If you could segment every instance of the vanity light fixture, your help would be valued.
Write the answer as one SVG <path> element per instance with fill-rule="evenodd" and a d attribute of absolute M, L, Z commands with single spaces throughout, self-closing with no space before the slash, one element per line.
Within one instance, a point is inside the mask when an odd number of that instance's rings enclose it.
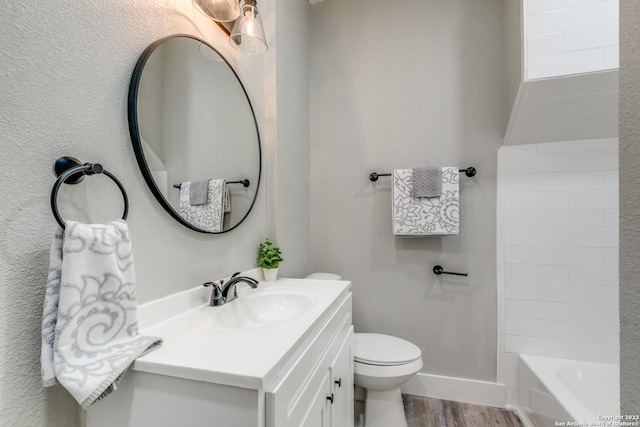
<path fill-rule="evenodd" d="M 235 49 L 244 54 L 251 55 L 256 55 L 265 53 L 268 49 L 265 34 L 257 6 L 256 0 L 192 0 L 197 9 L 205 15 L 213 19 L 229 36 L 229 42 Z"/>
<path fill-rule="evenodd" d="M 240 15 L 240 7 L 237 0 L 192 0 L 193 3 L 200 12 L 218 22 L 231 22 L 236 20 Z"/>
<path fill-rule="evenodd" d="M 242 53 L 249 55 L 264 54 L 268 49 L 266 39 L 263 27 L 256 4 L 256 0 L 244 0 L 242 4 L 240 17 L 236 20 L 230 33 L 229 42 L 233 47 Z"/>

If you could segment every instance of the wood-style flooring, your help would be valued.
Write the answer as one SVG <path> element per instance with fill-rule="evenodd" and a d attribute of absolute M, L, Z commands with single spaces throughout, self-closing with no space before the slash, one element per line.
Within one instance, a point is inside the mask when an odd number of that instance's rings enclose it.
<path fill-rule="evenodd" d="M 407 422 L 409 427 L 524 427 L 514 412 L 498 408 L 456 402 L 402 394 Z"/>

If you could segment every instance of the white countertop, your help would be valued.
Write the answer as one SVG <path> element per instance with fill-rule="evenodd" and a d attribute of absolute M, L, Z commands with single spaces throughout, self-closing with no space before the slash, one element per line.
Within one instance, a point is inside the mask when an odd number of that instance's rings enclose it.
<path fill-rule="evenodd" d="M 351 282 L 299 279 L 279 279 L 275 282 L 261 282 L 255 291 L 243 284 L 238 285 L 239 298 L 252 292 L 286 291 L 290 290 L 307 294 L 313 298 L 314 304 L 306 311 L 288 320 L 270 325 L 230 330 L 209 330 L 196 326 L 195 319 L 203 316 L 203 310 L 216 310 L 223 307 L 208 307 L 210 288 L 199 287 L 139 306 L 139 321 L 142 334 L 162 337 L 164 341 L 160 348 L 136 360 L 132 369 L 138 371 L 259 390 L 265 388 L 274 380 L 289 354 L 308 337 L 315 327 L 323 322 L 336 306 L 349 292 Z M 235 300 L 226 304 L 235 304 Z"/>

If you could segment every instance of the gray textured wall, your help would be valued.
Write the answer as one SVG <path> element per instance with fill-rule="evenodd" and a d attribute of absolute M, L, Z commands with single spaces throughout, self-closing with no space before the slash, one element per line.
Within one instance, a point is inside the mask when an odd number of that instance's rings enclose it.
<path fill-rule="evenodd" d="M 8 426 L 49 426 L 72 427 L 79 425 L 80 408 L 61 387 L 43 390 L 39 378 L 40 326 L 51 237 L 56 225 L 50 212 L 49 197 L 54 180 L 51 164 L 61 155 L 73 155 L 85 161 L 99 161 L 122 181 L 130 196 L 129 222 L 133 240 L 139 301 L 148 301 L 254 265 L 256 245 L 265 235 L 265 198 L 262 192 L 252 216 L 235 232 L 222 236 L 208 236 L 189 231 L 176 223 L 157 206 L 137 168 L 128 134 L 126 100 L 129 81 L 135 63 L 146 46 L 156 39 L 172 33 L 189 33 L 205 38 L 225 52 L 232 52 L 227 40 L 213 23 L 196 12 L 190 0 L 165 1 L 147 0 L 112 1 L 76 0 L 46 0 L 34 5 L 8 0 L 1 0 L 0 6 L 0 132 L 2 140 L 0 202 L 0 394 L 0 424 Z M 101 223 L 121 215 L 122 203 L 117 188 L 106 178 L 90 177 L 77 187 L 61 189 L 59 201 L 63 217 Z M 239 57 L 234 59 L 251 97 L 262 126 L 267 106 L 264 96 L 265 57 Z M 264 0 L 261 5 L 267 17 L 272 3 Z"/>
<path fill-rule="evenodd" d="M 518 90 L 523 78 L 523 57 L 522 16 L 522 0 L 503 0 L 504 26 L 504 39 L 506 66 L 505 74 L 506 82 L 506 92 L 505 90 L 507 114 L 510 114 L 514 105 Z"/>
<path fill-rule="evenodd" d="M 640 89 L 640 4 L 635 0 L 620 0 L 620 7 L 620 137 L 619 155 L 620 159 L 620 319 L 621 405 L 623 414 L 640 414 L 640 256 L 640 175 Z"/>
<path fill-rule="evenodd" d="M 309 3 L 304 0 L 277 0 L 276 5 L 276 29 L 272 47 L 275 52 L 273 56 L 274 64 L 268 67 L 269 79 L 268 92 L 276 88 L 276 116 L 274 117 L 277 143 L 276 158 L 273 162 L 277 164 L 277 181 L 274 186 L 277 202 L 274 210 L 269 209 L 270 214 L 275 214 L 275 233 L 284 255 L 285 261 L 281 265 L 281 273 L 287 277 L 305 277 L 310 271 L 310 212 L 309 171 L 310 163 L 309 140 L 309 100 L 308 21 Z"/>
<path fill-rule="evenodd" d="M 372 3 L 365 0 L 329 1 L 311 5 L 311 190 L 312 268 L 339 273 L 353 282 L 355 331 L 387 333 L 409 339 L 422 349 L 425 373 L 492 381 L 496 379 L 496 155 L 505 127 L 505 64 L 503 54 L 502 1 L 439 0 Z M 391 220 L 391 178 L 372 183 L 368 179 L 369 172 L 383 172 L 420 165 L 477 166 L 479 173 L 474 179 L 461 178 L 461 231 L 459 236 L 406 239 L 393 237 Z M 436 277 L 431 270 L 435 264 L 470 273 L 468 278 Z"/>

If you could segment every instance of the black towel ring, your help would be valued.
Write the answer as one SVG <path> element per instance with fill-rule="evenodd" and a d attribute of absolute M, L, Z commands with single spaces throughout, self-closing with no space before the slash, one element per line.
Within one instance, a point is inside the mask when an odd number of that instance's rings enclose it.
<path fill-rule="evenodd" d="M 118 179 L 112 174 L 103 168 L 101 164 L 97 163 L 87 163 L 83 164 L 73 157 L 66 156 L 58 159 L 54 165 L 54 171 L 58 178 L 53 187 L 51 194 L 51 207 L 54 217 L 60 226 L 64 229 L 64 222 L 61 217 L 58 210 L 56 201 L 59 188 L 63 183 L 74 184 L 81 182 L 85 175 L 103 174 L 109 177 L 119 188 L 122 194 L 124 201 L 124 210 L 122 220 L 127 219 L 129 205 L 126 191 Z"/>

